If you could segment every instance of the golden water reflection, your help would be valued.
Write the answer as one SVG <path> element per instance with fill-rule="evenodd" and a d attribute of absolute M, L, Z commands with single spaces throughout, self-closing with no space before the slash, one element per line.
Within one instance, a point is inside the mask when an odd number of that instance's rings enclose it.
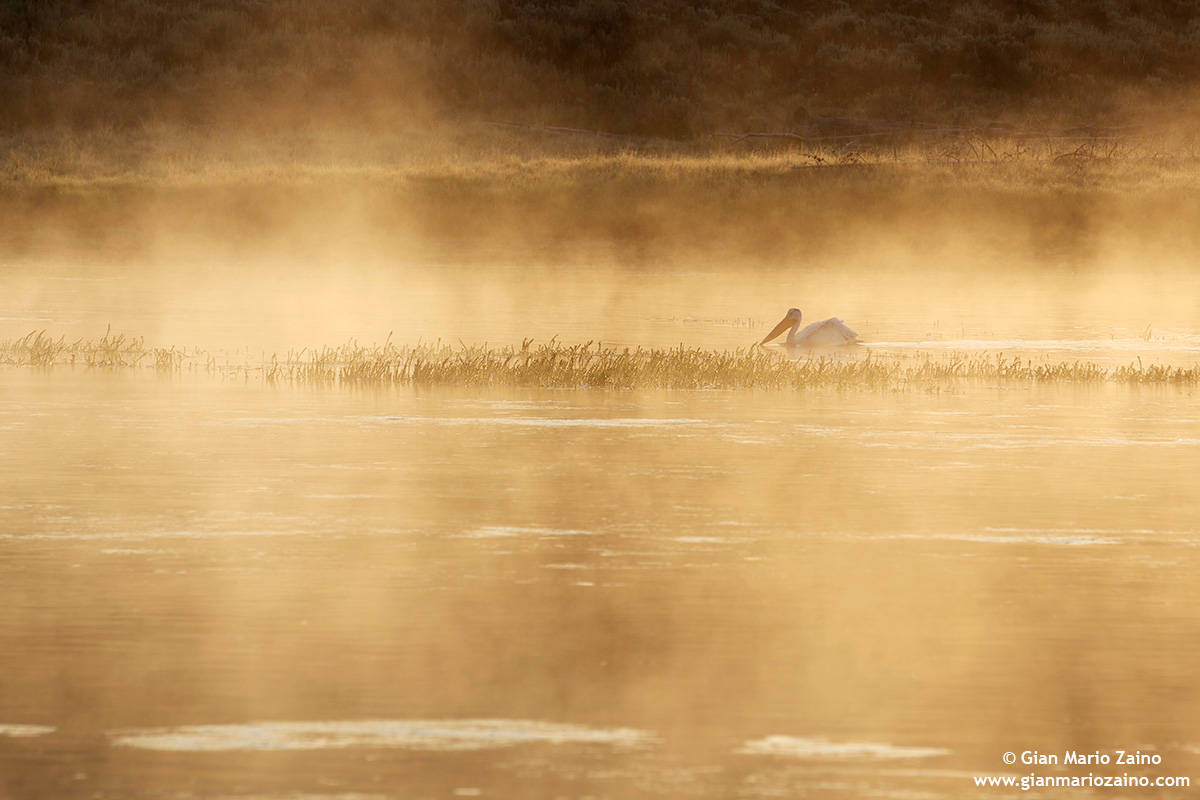
<path fill-rule="evenodd" d="M 968 388 L 957 394 L 321 390 L 269 387 L 202 376 L 54 369 L 0 371 L 0 553 L 5 569 L 0 625 L 0 724 L 44 727 L 0 737 L 0 788 L 9 796 L 292 796 L 308 794 L 668 797 L 975 795 L 970 775 L 1025 771 L 999 762 L 1004 751 L 1154 749 L 1167 765 L 1155 774 L 1197 774 L 1200 712 L 1192 667 L 1200 654 L 1200 590 L 1196 586 L 1200 411 L 1187 391 L 1118 388 Z M 167 750 L 131 745 L 130 730 L 184 744 Z M 188 747 L 196 732 L 261 746 Z"/>

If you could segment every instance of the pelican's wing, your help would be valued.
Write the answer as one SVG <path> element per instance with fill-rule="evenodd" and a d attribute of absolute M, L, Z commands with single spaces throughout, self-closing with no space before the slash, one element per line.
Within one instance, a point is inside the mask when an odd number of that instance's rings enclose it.
<path fill-rule="evenodd" d="M 830 318 L 806 326 L 798 335 L 796 341 L 798 346 L 807 347 L 826 347 L 859 344 L 859 336 L 839 318 Z"/>

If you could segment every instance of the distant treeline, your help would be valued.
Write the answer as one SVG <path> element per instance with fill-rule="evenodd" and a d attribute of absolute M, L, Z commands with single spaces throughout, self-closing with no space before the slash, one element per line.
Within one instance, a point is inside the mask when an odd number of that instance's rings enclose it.
<path fill-rule="evenodd" d="M 1176 97 L 1200 77 L 1200 4 L 1186 0 L 843 0 L 187 0 L 0 0 L 0 128 L 129 126 L 147 123 L 301 126 L 334 123 L 386 127 L 435 118 L 572 126 L 619 133 L 684 138 L 708 131 L 787 130 L 803 125 L 808 116 L 838 114 L 948 122 L 983 121 L 993 118 L 1117 122 L 1128 105 Z"/>

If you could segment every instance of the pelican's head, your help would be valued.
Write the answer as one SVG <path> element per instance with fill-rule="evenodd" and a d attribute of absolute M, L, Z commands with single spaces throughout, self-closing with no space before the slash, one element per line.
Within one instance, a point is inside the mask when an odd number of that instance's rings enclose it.
<path fill-rule="evenodd" d="M 798 324 L 801 319 L 802 315 L 801 311 L 797 308 L 790 308 L 787 312 L 785 316 L 759 344 L 765 344 L 778 336 L 788 329 L 793 327 Z"/>

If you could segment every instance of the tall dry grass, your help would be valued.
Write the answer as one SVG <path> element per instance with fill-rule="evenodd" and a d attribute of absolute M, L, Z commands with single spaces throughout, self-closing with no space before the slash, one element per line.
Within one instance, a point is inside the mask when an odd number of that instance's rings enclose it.
<path fill-rule="evenodd" d="M 1111 368 L 1087 361 L 1053 362 L 996 354 L 899 356 L 874 354 L 868 347 L 849 354 L 803 356 L 795 360 L 759 347 L 733 351 L 717 351 L 692 348 L 615 348 L 592 342 L 569 345 L 555 341 L 500 347 L 436 344 L 398 345 L 389 340 L 381 345 L 348 344 L 264 356 L 261 362 L 227 360 L 202 351 L 147 347 L 142 339 L 106 334 L 101 340 L 68 342 L 38 331 L 21 338 L 0 342 L 0 365 L 23 367 L 151 368 L 168 373 L 185 371 L 301 385 L 375 386 L 486 386 L 576 389 L 751 390 L 789 391 L 815 389 L 882 391 L 944 388 L 980 382 L 1003 384 L 1098 384 L 1103 383 L 1194 386 L 1200 382 L 1200 364 L 1190 367 L 1135 363 Z"/>

